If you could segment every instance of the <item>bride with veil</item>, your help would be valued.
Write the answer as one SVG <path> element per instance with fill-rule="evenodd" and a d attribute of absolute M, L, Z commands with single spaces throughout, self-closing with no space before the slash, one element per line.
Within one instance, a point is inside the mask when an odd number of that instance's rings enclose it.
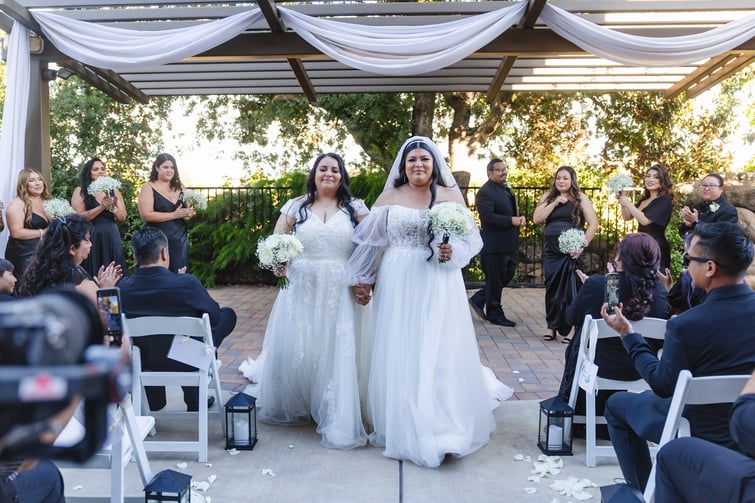
<path fill-rule="evenodd" d="M 372 284 L 374 297 L 366 342 L 370 347 L 369 367 L 360 371 L 369 377 L 363 388 L 370 444 L 384 447 L 384 456 L 411 461 L 419 466 L 435 467 L 440 465 L 446 455 L 461 456 L 471 453 L 485 445 L 495 427 L 491 403 L 509 398 L 514 391 L 498 381 L 490 370 L 482 366 L 461 270 L 481 248 L 482 242 L 476 226 L 464 237 L 453 237 L 443 245 L 440 236 L 432 236 L 428 226 L 428 210 L 440 202 L 454 202 L 466 208 L 462 195 L 437 146 L 427 137 L 411 137 L 400 149 L 385 186 L 370 214 L 356 229 L 353 239 L 357 246 L 347 266 L 347 277 L 360 304 L 369 303 Z"/>

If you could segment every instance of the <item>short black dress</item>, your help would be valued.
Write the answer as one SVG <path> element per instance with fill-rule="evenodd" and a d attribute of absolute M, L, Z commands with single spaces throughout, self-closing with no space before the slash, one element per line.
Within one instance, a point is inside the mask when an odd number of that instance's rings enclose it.
<path fill-rule="evenodd" d="M 572 213 L 577 203 L 572 201 L 556 206 L 546 220 L 544 231 L 543 262 L 542 260 L 546 288 L 545 297 L 546 319 L 548 328 L 557 330 L 562 336 L 567 336 L 572 327 L 565 319 L 566 308 L 572 303 L 578 292 L 578 279 L 575 270 L 584 268 L 584 260 L 582 255 L 576 260 L 572 259 L 570 255 L 562 253 L 559 249 L 558 238 L 562 231 L 575 227 L 572 218 Z"/>
<path fill-rule="evenodd" d="M 187 228 L 188 230 L 186 219 L 180 218 L 163 222 L 151 224 L 164 232 L 168 239 L 170 260 L 169 269 L 174 272 L 178 272 L 178 268 L 187 267 L 188 272 L 189 257 L 188 259 L 189 248 Z M 153 207 L 154 211 L 170 213 L 183 206 L 183 202 L 179 199 L 175 204 L 153 188 L 154 205 Z"/>
<path fill-rule="evenodd" d="M 11 262 L 14 266 L 14 274 L 17 278 L 21 277 L 35 251 L 40 239 L 39 237 L 28 239 L 16 239 L 10 236 L 6 247 L 5 258 Z M 34 230 L 45 229 L 48 225 L 47 219 L 33 212 L 30 224 L 24 224 L 24 228 Z"/>
<path fill-rule="evenodd" d="M 665 236 L 665 231 L 671 217 L 673 209 L 673 204 L 670 196 L 661 196 L 651 201 L 642 211 L 645 216 L 652 222 L 647 225 L 638 225 L 638 231 L 646 233 L 653 237 L 659 245 L 660 251 L 660 267 L 662 271 L 670 267 L 670 246 Z"/>
<path fill-rule="evenodd" d="M 100 267 L 109 265 L 113 261 L 120 266 L 125 273 L 126 267 L 122 241 L 115 215 L 106 208 L 91 221 L 94 227 L 91 237 L 92 246 L 89 256 L 81 265 L 92 277 L 96 277 Z M 86 194 L 84 200 L 87 211 L 100 205 L 93 195 Z"/>

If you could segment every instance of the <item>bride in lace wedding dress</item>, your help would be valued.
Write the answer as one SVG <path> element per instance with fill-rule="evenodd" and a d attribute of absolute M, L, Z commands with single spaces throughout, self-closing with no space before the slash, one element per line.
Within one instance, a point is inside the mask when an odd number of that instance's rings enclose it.
<path fill-rule="evenodd" d="M 283 206 L 275 232 L 293 232 L 303 245 L 303 252 L 289 263 L 286 270 L 277 272 L 287 276 L 290 285 L 279 292 L 271 312 L 265 335 L 263 350 L 257 361 L 249 360 L 239 368 L 250 381 L 259 383 L 252 392 L 258 397 L 259 417 L 262 422 L 277 424 L 295 424 L 315 421 L 322 445 L 333 448 L 348 449 L 365 445 L 367 439 L 361 416 L 357 370 L 358 330 L 361 325 L 363 307 L 356 304 L 351 291 L 345 280 L 345 265 L 354 247 L 351 240 L 355 224 L 369 213 L 362 200 L 352 199 L 348 189 L 348 178 L 342 158 L 335 154 L 323 154 L 317 158 L 308 178 L 306 195 L 290 200 Z"/>
<path fill-rule="evenodd" d="M 385 189 L 376 202 L 369 217 L 355 230 L 354 240 L 357 246 L 348 265 L 348 280 L 354 287 L 358 302 L 365 302 L 369 297 L 369 285 L 374 285 L 374 297 L 367 338 L 371 343 L 371 356 L 367 389 L 367 422 L 374 428 L 369 438 L 371 444 L 384 447 L 384 456 L 411 461 L 420 466 L 437 467 L 447 455 L 464 456 L 484 446 L 495 428 L 490 398 L 508 399 L 513 391 L 498 381 L 490 370 L 481 365 L 461 269 L 481 249 L 482 243 L 476 227 L 464 238 L 451 238 L 449 244 L 440 244 L 440 236 L 432 237 L 428 229 L 428 209 L 436 203 L 449 201 L 464 205 L 463 199 L 448 168 L 434 143 L 423 137 L 413 137 L 404 144 L 394 164 Z"/>

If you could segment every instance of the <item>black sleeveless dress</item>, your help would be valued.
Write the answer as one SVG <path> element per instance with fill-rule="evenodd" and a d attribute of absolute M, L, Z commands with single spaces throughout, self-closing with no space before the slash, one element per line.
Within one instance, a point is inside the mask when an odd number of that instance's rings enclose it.
<path fill-rule="evenodd" d="M 109 265 L 113 261 L 120 266 L 125 273 L 126 267 L 122 241 L 119 229 L 114 214 L 106 208 L 91 221 L 94 227 L 91 237 L 92 246 L 89 256 L 81 265 L 92 277 L 96 277 L 100 267 Z M 85 194 L 85 208 L 89 210 L 99 205 L 94 196 Z"/>
<path fill-rule="evenodd" d="M 560 252 L 558 244 L 558 238 L 562 231 L 575 227 L 572 221 L 572 214 L 576 203 L 571 201 L 565 204 L 558 205 L 547 218 L 544 230 L 543 261 L 542 261 L 546 287 L 545 297 L 546 319 L 548 328 L 557 330 L 562 336 L 567 336 L 572 327 L 566 320 L 566 309 L 573 301 L 578 291 L 578 279 L 575 270 L 584 268 L 584 260 L 581 255 L 576 261 L 570 255 Z"/>
<path fill-rule="evenodd" d="M 17 239 L 10 237 L 7 244 L 5 254 L 5 258 L 11 262 L 14 266 L 14 274 L 17 278 L 21 277 L 35 251 L 40 239 L 39 237 L 28 239 Z M 30 224 L 25 224 L 23 228 L 35 230 L 47 228 L 48 222 L 45 218 L 33 212 Z"/>
<path fill-rule="evenodd" d="M 160 229 L 165 233 L 168 239 L 170 260 L 169 269 L 174 272 L 178 272 L 178 268 L 187 267 L 188 272 L 189 257 L 188 259 L 189 247 L 187 229 L 188 228 L 186 220 L 182 218 L 171 220 L 153 224 L 149 224 Z M 154 205 L 153 207 L 154 211 L 170 213 L 183 206 L 183 202 L 180 200 L 174 203 L 169 200 L 153 188 Z"/>
<path fill-rule="evenodd" d="M 647 226 L 638 225 L 638 231 L 646 233 L 653 237 L 659 245 L 660 251 L 660 267 L 662 271 L 670 267 L 670 246 L 665 236 L 665 231 L 671 217 L 673 210 L 673 205 L 672 198 L 668 196 L 663 196 L 655 199 L 648 204 L 642 211 L 645 216 L 652 221 Z"/>

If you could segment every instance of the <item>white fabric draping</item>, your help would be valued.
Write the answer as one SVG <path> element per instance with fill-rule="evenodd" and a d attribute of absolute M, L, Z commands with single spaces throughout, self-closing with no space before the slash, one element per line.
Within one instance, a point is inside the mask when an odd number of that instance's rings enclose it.
<path fill-rule="evenodd" d="M 24 167 L 25 151 L 25 132 L 29 95 L 30 73 L 29 38 L 29 30 L 18 22 L 14 22 L 9 38 L 6 68 L 6 92 L 3 110 L 2 132 L 0 138 L 0 198 L 3 202 L 5 207 L 16 196 L 17 174 Z M 4 251 L 9 236 L 7 228 L 0 235 L 0 249 Z"/>
<path fill-rule="evenodd" d="M 755 36 L 755 14 L 733 21 L 699 34 L 671 37 L 647 37 L 626 34 L 600 26 L 551 4 L 546 2 L 539 19 L 560 36 L 570 41 L 585 51 L 612 61 L 631 66 L 645 66 L 649 67 L 685 65 L 718 55 L 735 48 Z"/>
<path fill-rule="evenodd" d="M 311 17 L 283 7 L 277 7 L 280 16 L 287 26 L 308 42 L 334 59 L 348 66 L 376 74 L 393 75 L 403 75 L 427 73 L 454 64 L 491 41 L 519 21 L 526 8 L 526 1 L 483 14 L 445 23 L 413 26 L 371 26 Z"/>
<path fill-rule="evenodd" d="M 49 12 L 34 12 L 33 16 L 41 26 L 43 34 L 63 53 L 85 64 L 117 71 L 124 71 L 148 65 L 156 65 L 174 62 L 203 52 L 219 45 L 237 36 L 262 16 L 259 7 L 230 16 L 191 27 L 154 31 L 125 29 L 81 21 Z"/>

